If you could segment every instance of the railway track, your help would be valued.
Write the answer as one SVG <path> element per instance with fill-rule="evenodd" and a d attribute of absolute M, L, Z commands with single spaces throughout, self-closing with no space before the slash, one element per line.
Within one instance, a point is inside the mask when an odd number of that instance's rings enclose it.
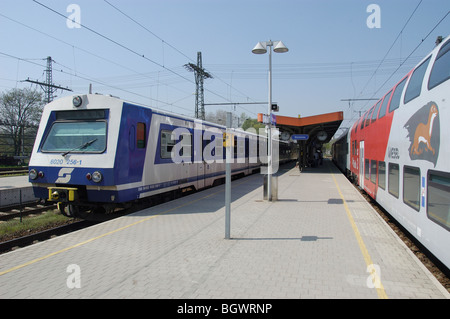
<path fill-rule="evenodd" d="M 12 167 L 8 168 L 0 168 L 0 178 L 1 176 L 14 175 L 26 175 L 28 172 L 28 167 Z"/>
<path fill-rule="evenodd" d="M 4 238 L 2 242 L 0 242 L 0 254 L 10 251 L 14 249 L 31 245 L 41 241 L 44 241 L 54 237 L 59 236 L 104 222 L 110 220 L 129 214 L 136 211 L 135 209 L 120 209 L 113 213 L 102 216 L 96 220 L 82 220 L 74 218 L 68 218 L 64 221 L 57 224 L 49 224 L 39 229 L 34 230 L 29 234 L 23 232 L 11 234 L 8 240 Z"/>
<path fill-rule="evenodd" d="M 151 207 L 170 201 L 180 196 L 187 196 L 192 192 L 187 192 L 176 197 L 175 195 L 166 193 L 147 201 L 142 201 L 129 208 L 121 208 L 110 214 L 89 217 L 92 219 L 90 220 L 83 220 L 68 218 L 66 222 L 62 225 L 47 225 L 44 229 L 33 231 L 33 234 L 11 234 L 9 239 L 0 243 L 0 254 L 10 251 L 13 249 L 28 246 L 38 242 L 42 241 L 78 230 L 126 215 Z M 47 205 L 47 206 L 34 209 L 30 209 L 26 212 L 29 214 L 45 211 L 51 209 L 56 209 L 56 205 Z M 6 219 L 11 219 L 18 212 L 11 213 L 3 212 L 7 216 L 0 217 Z M 13 208 L 17 209 L 17 206 Z"/>
<path fill-rule="evenodd" d="M 31 245 L 35 243 L 49 239 L 53 237 L 62 235 L 81 229 L 91 226 L 98 222 L 84 221 L 72 221 L 67 224 L 43 230 L 29 235 L 23 236 L 6 241 L 0 243 L 0 254 L 7 252 L 14 249 Z"/>
<path fill-rule="evenodd" d="M 53 204 L 42 204 L 37 201 L 32 201 L 34 202 L 29 202 L 22 205 L 14 205 L 0 208 L 0 221 L 5 221 L 10 220 L 14 218 L 20 217 L 24 217 L 33 214 L 39 214 L 45 212 L 49 210 L 53 210 L 57 208 L 57 205 Z"/>

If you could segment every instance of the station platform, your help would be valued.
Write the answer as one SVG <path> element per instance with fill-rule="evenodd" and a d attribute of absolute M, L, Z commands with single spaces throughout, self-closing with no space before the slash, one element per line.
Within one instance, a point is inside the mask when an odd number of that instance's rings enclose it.
<path fill-rule="evenodd" d="M 28 175 L 24 176 L 3 177 L 0 178 L 0 190 L 10 189 L 17 188 L 31 187 L 32 186 L 30 182 L 29 183 L 29 179 Z"/>
<path fill-rule="evenodd" d="M 36 200 L 33 192 L 32 185 L 29 181 L 28 175 L 24 176 L 2 177 L 0 179 L 0 207 L 12 205 L 17 205 L 22 202 L 23 203 L 30 202 Z"/>
<path fill-rule="evenodd" d="M 257 174 L 232 182 L 231 239 L 225 239 L 225 184 L 72 233 L 1 255 L 0 260 L 0 298 L 112 298 L 243 299 L 351 298 L 364 299 L 430 298 L 449 299 L 449 294 L 412 253 L 350 183 L 329 160 L 325 160 L 323 167 L 307 169 L 300 173 L 297 168 L 280 168 L 278 175 L 278 202 L 263 201 L 263 176 Z"/>

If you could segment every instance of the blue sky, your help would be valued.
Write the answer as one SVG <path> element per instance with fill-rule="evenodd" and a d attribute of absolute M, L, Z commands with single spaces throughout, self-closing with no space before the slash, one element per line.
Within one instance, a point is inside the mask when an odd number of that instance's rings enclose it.
<path fill-rule="evenodd" d="M 196 63 L 197 52 L 202 51 L 203 67 L 215 77 L 205 81 L 205 103 L 235 103 L 267 101 L 268 79 L 268 55 L 254 55 L 251 51 L 258 41 L 281 40 L 289 49 L 289 53 L 273 54 L 273 98 L 280 106 L 280 116 L 308 116 L 344 110 L 344 126 L 350 126 L 356 118 L 356 111 L 368 109 L 373 102 L 355 102 L 350 105 L 341 99 L 380 97 L 431 50 L 438 35 L 448 36 L 450 29 L 450 15 L 444 19 L 409 58 L 404 61 L 450 9 L 449 0 L 276 0 L 106 0 L 1 0 L 0 5 L 0 91 L 32 86 L 21 81 L 28 78 L 41 81 L 45 80 L 45 57 L 53 57 L 53 82 L 77 93 L 87 93 L 90 82 L 94 92 L 113 95 L 128 100 L 190 116 L 194 115 L 195 91 L 194 75 L 182 66 L 187 63 Z M 268 108 L 264 105 L 240 105 L 236 106 L 207 106 L 206 112 L 220 108 L 246 114 L 254 118 Z M 51 10 L 67 16 L 75 12 L 66 10 L 70 4 L 78 5 L 82 25 L 91 28 L 68 28 L 66 19 Z M 380 28 L 369 28 L 366 21 L 372 13 L 366 10 L 371 3 L 380 7 Z M 70 93 L 57 91 L 59 98 Z"/>

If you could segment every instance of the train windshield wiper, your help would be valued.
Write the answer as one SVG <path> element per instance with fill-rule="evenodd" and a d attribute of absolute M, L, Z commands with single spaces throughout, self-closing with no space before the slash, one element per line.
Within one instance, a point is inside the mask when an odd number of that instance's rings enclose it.
<path fill-rule="evenodd" d="M 65 156 L 72 152 L 76 150 L 82 150 L 93 144 L 93 143 L 97 141 L 97 138 L 94 139 L 83 144 L 77 147 L 66 152 L 62 153 L 62 156 Z"/>

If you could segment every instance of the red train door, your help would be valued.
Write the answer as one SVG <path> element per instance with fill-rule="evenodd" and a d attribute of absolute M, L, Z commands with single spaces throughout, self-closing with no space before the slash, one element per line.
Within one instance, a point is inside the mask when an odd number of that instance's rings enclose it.
<path fill-rule="evenodd" d="M 364 141 L 360 141 L 360 150 L 359 154 L 360 156 L 359 160 L 360 164 L 359 173 L 359 183 L 360 187 L 364 189 L 364 174 L 365 170 L 364 165 Z"/>

